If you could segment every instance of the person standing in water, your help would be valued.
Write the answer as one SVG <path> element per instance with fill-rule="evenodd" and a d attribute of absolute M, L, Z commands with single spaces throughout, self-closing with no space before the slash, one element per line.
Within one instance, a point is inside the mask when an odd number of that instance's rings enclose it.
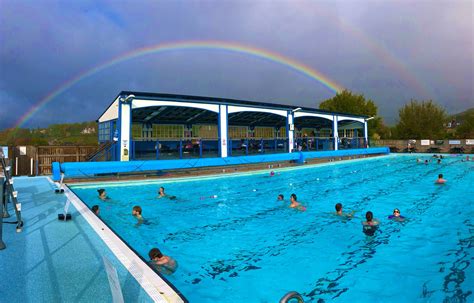
<path fill-rule="evenodd" d="M 158 198 L 162 198 L 166 197 L 170 199 L 171 200 L 177 199 L 176 198 L 176 196 L 168 195 L 165 193 L 165 191 L 164 187 L 160 187 L 159 190 L 158 194 Z"/>
<path fill-rule="evenodd" d="M 157 248 L 152 248 L 149 252 L 150 263 L 160 272 L 166 274 L 171 274 L 175 272 L 178 266 L 177 261 L 172 258 L 168 256 L 162 254 L 162 252 Z"/>
<path fill-rule="evenodd" d="M 440 174 L 439 173 L 438 178 L 435 182 L 435 184 L 445 184 L 447 180 L 446 181 L 443 177 L 443 174 Z"/>
<path fill-rule="evenodd" d="M 350 213 L 344 213 L 343 211 L 343 207 L 341 203 L 337 203 L 335 206 L 336 212 L 335 214 L 338 216 L 350 218 L 352 218 L 355 211 L 353 211 Z"/>
<path fill-rule="evenodd" d="M 302 205 L 298 202 L 297 203 L 297 198 L 296 194 L 292 193 L 290 197 L 290 202 L 291 202 L 289 206 L 291 208 L 293 208 L 301 211 L 305 211 L 306 209 L 306 207 Z"/>
<path fill-rule="evenodd" d="M 379 225 L 379 221 L 376 219 L 374 219 L 373 214 L 371 211 L 367 211 L 366 216 L 366 221 L 364 221 L 362 222 L 363 228 L 363 232 L 368 236 L 373 236 L 377 230 Z"/>
<path fill-rule="evenodd" d="M 108 197 L 105 189 L 98 189 L 97 191 L 99 195 L 99 199 L 104 200 L 102 201 L 110 200 L 110 198 Z"/>

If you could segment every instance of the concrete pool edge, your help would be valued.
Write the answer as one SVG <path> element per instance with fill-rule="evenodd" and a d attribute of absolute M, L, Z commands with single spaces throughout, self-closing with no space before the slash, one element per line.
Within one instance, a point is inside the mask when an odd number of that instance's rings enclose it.
<path fill-rule="evenodd" d="M 65 192 L 64 193 L 67 198 L 85 220 L 96 233 L 129 273 L 134 277 L 137 282 L 150 297 L 155 302 L 170 303 L 168 302 L 184 303 L 189 301 L 179 292 L 177 288 L 157 273 L 134 251 L 106 224 L 91 212 L 85 203 L 66 185 L 64 185 Z M 54 183 L 51 178 L 47 176 L 47 180 L 54 185 Z"/>

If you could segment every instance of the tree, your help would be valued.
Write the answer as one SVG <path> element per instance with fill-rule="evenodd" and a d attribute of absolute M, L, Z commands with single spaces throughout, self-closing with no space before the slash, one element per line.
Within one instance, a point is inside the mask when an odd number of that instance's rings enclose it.
<path fill-rule="evenodd" d="M 461 125 L 459 125 L 456 129 L 456 137 L 462 139 L 470 139 L 474 138 L 474 112 L 470 111 L 472 112 L 467 113 L 463 120 L 461 121 Z"/>
<path fill-rule="evenodd" d="M 446 137 L 446 132 L 443 124 L 444 124 L 447 118 L 445 110 L 431 100 L 419 102 L 415 100 L 411 100 L 408 104 L 404 105 L 399 111 L 399 121 L 396 127 L 396 134 L 399 139 L 438 139 Z"/>
<path fill-rule="evenodd" d="M 368 100 L 361 94 L 357 95 L 345 89 L 344 91 L 337 93 L 336 96 L 323 102 L 319 106 L 320 109 L 337 112 L 359 115 L 364 115 L 375 118 L 368 121 L 369 136 L 377 139 L 379 138 L 388 136 L 389 132 L 388 128 L 384 125 L 381 117 L 377 116 L 378 108 L 372 100 L 368 99 Z"/>

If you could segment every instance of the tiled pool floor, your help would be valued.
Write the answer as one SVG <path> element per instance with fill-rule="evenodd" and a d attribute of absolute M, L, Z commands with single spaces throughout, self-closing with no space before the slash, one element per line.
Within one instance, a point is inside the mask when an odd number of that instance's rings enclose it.
<path fill-rule="evenodd" d="M 76 209 L 71 204 L 69 211 L 73 217 L 73 221 L 63 222 L 58 221 L 57 214 L 62 213 L 66 200 L 64 195 L 54 193 L 53 186 L 46 177 L 37 177 L 33 178 L 22 177 L 14 179 L 14 185 L 18 193 L 18 198 L 22 205 L 22 214 L 24 222 L 22 233 L 16 233 L 15 224 L 3 224 L 3 240 L 8 248 L 0 251 L 0 302 L 112 302 L 112 296 L 104 266 L 102 256 L 106 256 L 116 268 L 121 285 L 125 302 L 151 302 L 152 300 L 109 249 Z M 15 221 L 14 211 L 9 203 L 9 212 L 12 216 L 4 221 Z"/>

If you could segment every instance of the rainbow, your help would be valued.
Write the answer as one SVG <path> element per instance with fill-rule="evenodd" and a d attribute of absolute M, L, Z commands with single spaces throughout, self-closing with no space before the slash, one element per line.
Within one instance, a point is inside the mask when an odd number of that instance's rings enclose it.
<path fill-rule="evenodd" d="M 343 32 L 357 39 L 365 45 L 382 62 L 389 66 L 391 70 L 395 71 L 400 77 L 410 84 L 411 87 L 415 89 L 420 98 L 431 98 L 433 94 L 430 88 L 420 81 L 416 75 L 405 62 L 395 56 L 393 52 L 385 46 L 370 36 L 364 31 L 348 21 L 343 19 L 338 15 L 332 12 L 328 9 L 319 9 L 321 8 L 315 0 L 312 4 L 318 9 L 309 10 L 316 16 L 319 18 L 323 17 L 333 25 L 338 28 Z M 307 6 L 303 6 L 303 9 L 308 10 Z"/>
<path fill-rule="evenodd" d="M 62 84 L 45 96 L 24 114 L 19 118 L 14 127 L 18 128 L 25 124 L 31 117 L 55 98 L 82 80 L 110 67 L 123 62 L 147 55 L 179 50 L 193 50 L 197 49 L 214 50 L 221 50 L 250 55 L 283 65 L 292 69 L 304 75 L 316 80 L 335 93 L 342 91 L 344 89 L 342 86 L 316 70 L 295 60 L 276 53 L 263 49 L 231 42 L 213 41 L 180 41 L 182 42 L 163 43 L 134 50 L 118 56 L 95 67 L 87 70 L 83 72 Z"/>

